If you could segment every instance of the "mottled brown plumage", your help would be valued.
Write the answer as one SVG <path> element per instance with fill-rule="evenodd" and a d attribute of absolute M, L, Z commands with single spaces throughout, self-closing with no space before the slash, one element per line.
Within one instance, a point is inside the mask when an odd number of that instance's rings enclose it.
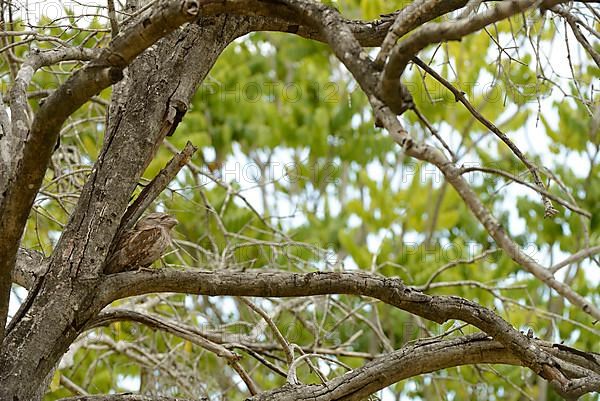
<path fill-rule="evenodd" d="M 178 222 L 175 218 L 165 213 L 152 213 L 137 222 L 134 229 L 126 230 L 119 239 L 114 253 L 109 258 L 104 269 L 105 273 L 110 274 L 150 266 L 154 261 L 159 259 L 171 243 L 172 240 L 170 231 Z"/>

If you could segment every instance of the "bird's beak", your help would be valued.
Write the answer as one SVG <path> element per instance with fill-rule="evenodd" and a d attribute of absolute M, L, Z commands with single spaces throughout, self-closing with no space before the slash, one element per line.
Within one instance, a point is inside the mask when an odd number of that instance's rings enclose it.
<path fill-rule="evenodd" d="M 179 221 L 175 218 L 171 216 L 169 216 L 169 217 L 165 222 L 169 229 L 174 227 L 175 225 L 179 224 Z"/>

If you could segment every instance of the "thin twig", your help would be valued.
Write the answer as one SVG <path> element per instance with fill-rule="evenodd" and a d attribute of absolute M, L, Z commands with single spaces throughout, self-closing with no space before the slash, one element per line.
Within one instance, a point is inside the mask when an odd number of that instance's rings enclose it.
<path fill-rule="evenodd" d="M 531 163 L 515 144 L 497 127 L 490 121 L 485 118 L 466 98 L 464 93 L 456 88 L 448 81 L 416 56 L 412 61 L 418 66 L 426 71 L 454 94 L 456 100 L 461 102 L 469 111 L 473 116 L 503 141 L 524 164 L 531 173 L 536 184 L 541 190 L 547 189 L 542 182 L 538 172 L 538 168 Z M 547 195 L 541 192 L 545 210 L 544 217 L 551 217 L 559 213 L 553 206 Z"/>
<path fill-rule="evenodd" d="M 261 316 L 275 334 L 275 339 L 279 342 L 283 349 L 287 360 L 290 365 L 292 364 L 294 360 L 293 351 L 291 346 L 273 321 L 266 312 L 252 302 L 248 298 L 239 297 L 239 299 L 251 309 Z"/>
<path fill-rule="evenodd" d="M 554 274 L 555 273 L 564 267 L 569 265 L 580 261 L 586 258 L 594 255 L 600 253 L 600 245 L 598 245 L 593 247 L 581 250 L 571 255 L 562 261 L 550 267 L 549 271 Z"/>
<path fill-rule="evenodd" d="M 107 0 L 108 16 L 110 21 L 111 29 L 111 33 L 112 37 L 114 37 L 118 35 L 119 31 L 118 21 L 117 20 L 115 11 L 114 0 Z"/>
<path fill-rule="evenodd" d="M 525 186 L 541 194 L 541 195 L 553 200 L 566 208 L 576 213 L 591 219 L 592 215 L 589 211 L 580 208 L 558 197 L 544 189 L 540 188 L 525 181 L 512 174 L 499 169 L 482 167 L 464 167 L 460 169 L 461 174 L 465 174 L 470 172 L 477 171 L 499 175 Z"/>
<path fill-rule="evenodd" d="M 197 149 L 192 143 L 188 141 L 183 150 L 172 158 L 167 164 L 142 191 L 131 205 L 127 209 L 122 219 L 121 223 L 120 230 L 131 228 L 148 207 L 164 190 L 186 164 Z"/>

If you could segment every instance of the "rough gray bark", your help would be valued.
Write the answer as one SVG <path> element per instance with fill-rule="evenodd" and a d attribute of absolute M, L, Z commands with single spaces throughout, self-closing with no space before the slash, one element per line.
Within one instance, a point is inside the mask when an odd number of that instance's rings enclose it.
<path fill-rule="evenodd" d="M 141 23 L 133 24 L 111 41 L 110 46 L 105 49 L 85 67 L 73 74 L 68 80 L 49 96 L 36 113 L 30 125 L 28 120 L 26 98 L 23 94 L 35 70 L 33 65 L 25 64 L 18 74 L 23 75 L 22 83 L 18 81 L 12 90 L 13 100 L 11 111 L 16 118 L 12 123 L 12 135 L 0 137 L 0 161 L 9 168 L 3 171 L 0 183 L 0 265 L 0 339 L 4 338 L 4 324 L 6 318 L 11 277 L 19 242 L 28 216 L 48 165 L 53 148 L 57 140 L 60 128 L 66 119 L 93 96 L 122 78 L 122 71 L 133 59 L 154 42 L 184 23 L 193 20 L 198 12 L 198 5 L 195 0 L 183 1 L 161 1 L 148 14 L 144 15 Z M 40 68 L 45 63 L 39 62 L 34 66 Z"/>
<path fill-rule="evenodd" d="M 91 176 L 81 196 L 79 204 L 49 261 L 48 274 L 35 284 L 27 300 L 9 326 L 0 353 L 0 388 L 4 389 L 0 396 L 1 401 L 38 400 L 45 390 L 41 384 L 89 319 L 96 315 L 104 305 L 97 300 L 95 289 L 101 279 L 101 268 L 130 196 L 140 176 L 170 127 L 164 118 L 175 102 L 188 103 L 198 84 L 207 74 L 220 53 L 231 40 L 245 32 L 246 26 L 234 18 L 203 19 L 200 24 L 191 24 L 166 38 L 137 58 L 126 71 L 124 80 L 116 87 L 105 143 Z M 27 316 L 43 316 L 45 319 L 32 319 Z"/>

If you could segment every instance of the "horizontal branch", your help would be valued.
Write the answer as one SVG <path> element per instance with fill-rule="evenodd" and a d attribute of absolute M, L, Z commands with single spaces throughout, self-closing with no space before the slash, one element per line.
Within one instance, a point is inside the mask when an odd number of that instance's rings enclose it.
<path fill-rule="evenodd" d="M 280 0 L 204 0 L 201 4 L 203 16 L 230 14 L 245 16 L 263 17 L 261 22 L 255 26 L 254 30 L 274 31 L 292 33 L 306 38 L 323 42 L 327 41 L 318 25 L 306 20 L 301 19 L 298 13 Z M 405 17 L 402 23 L 402 34 L 410 31 L 427 22 L 446 14 L 460 9 L 467 4 L 469 0 L 444 0 L 435 4 L 427 9 L 427 13 L 414 13 L 420 18 L 415 18 L 413 12 L 415 8 L 413 3 L 402 9 L 390 14 L 382 15 L 380 19 L 372 20 L 352 20 L 341 17 L 341 22 L 348 28 L 359 43 L 364 47 L 376 47 L 381 46 L 399 14 Z M 541 5 L 546 8 L 565 2 L 565 0 L 546 0 Z M 599 0 L 584 0 L 580 3 L 599 3 Z"/>
<path fill-rule="evenodd" d="M 384 277 L 362 272 L 318 272 L 303 274 L 285 272 L 260 270 L 252 271 L 180 271 L 168 269 L 159 269 L 155 271 L 136 271 L 107 276 L 98 289 L 98 297 L 105 304 L 125 297 L 157 292 L 172 292 L 216 296 L 221 295 L 271 297 L 296 297 L 332 294 L 360 295 L 375 298 L 398 308 L 438 323 L 453 319 L 461 320 L 477 327 L 505 346 L 527 366 L 550 380 L 559 380 L 563 386 L 569 381 L 559 367 L 555 367 L 549 356 L 536 346 L 525 336 L 492 311 L 471 301 L 451 296 L 433 296 L 424 294 L 405 285 L 398 279 Z M 551 374 L 545 373 L 550 368 Z"/>
<path fill-rule="evenodd" d="M 518 359 L 499 343 L 480 333 L 446 340 L 423 340 L 385 355 L 328 382 L 321 386 L 315 385 L 286 386 L 254 397 L 250 401 L 284 400 L 289 401 L 295 400 L 326 401 L 334 400 L 355 401 L 363 401 L 371 394 L 399 381 L 427 373 L 463 365 L 488 363 L 495 364 L 522 365 Z M 586 382 L 586 392 L 596 391 L 600 388 L 599 375 L 591 372 L 592 379 Z M 560 352 L 550 344 L 540 341 L 535 341 L 540 348 L 544 348 L 546 352 L 556 355 Z M 579 368 L 574 367 L 570 374 L 579 375 L 583 373 Z M 567 362 L 562 362 L 566 366 L 573 367 Z M 580 396 L 584 392 L 576 391 Z"/>

